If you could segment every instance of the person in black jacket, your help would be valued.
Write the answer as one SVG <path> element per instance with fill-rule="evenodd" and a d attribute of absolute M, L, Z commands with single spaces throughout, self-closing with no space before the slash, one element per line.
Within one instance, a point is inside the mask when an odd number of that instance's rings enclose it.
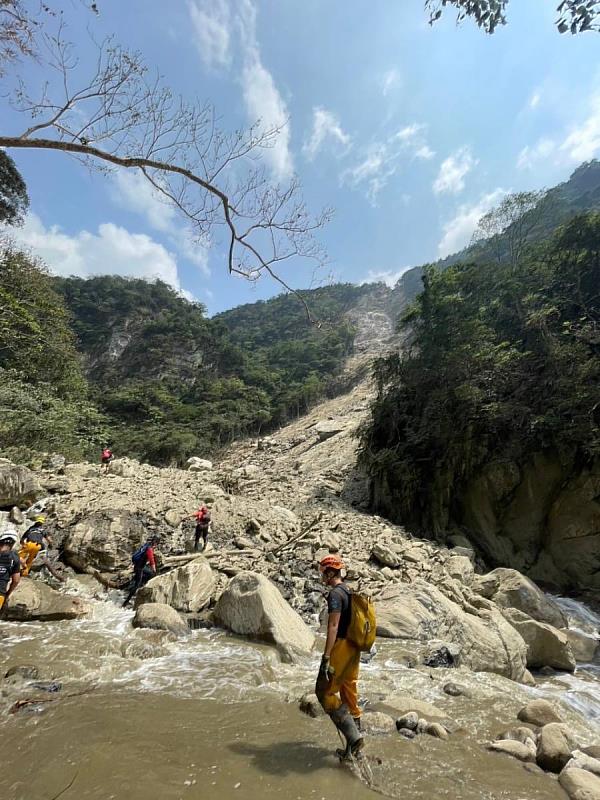
<path fill-rule="evenodd" d="M 18 541 L 18 534 L 11 532 L 0 533 L 0 610 L 5 608 L 9 597 L 16 588 L 20 580 L 20 574 L 21 566 L 19 557 L 16 551 L 13 549 Z"/>

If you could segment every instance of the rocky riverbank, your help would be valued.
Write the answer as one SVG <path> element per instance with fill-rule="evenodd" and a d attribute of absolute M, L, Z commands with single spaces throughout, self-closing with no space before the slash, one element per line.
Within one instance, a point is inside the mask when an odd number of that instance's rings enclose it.
<path fill-rule="evenodd" d="M 109 596 L 113 588 L 123 587 L 129 578 L 131 553 L 150 531 L 162 534 L 163 571 L 138 593 L 134 626 L 159 629 L 174 637 L 189 637 L 189 630 L 214 626 L 274 647 L 285 662 L 299 664 L 314 658 L 315 626 L 324 601 L 315 562 L 326 552 L 340 550 L 347 565 L 349 584 L 369 591 L 376 601 L 379 640 L 393 642 L 395 668 L 433 676 L 452 670 L 461 680 L 444 679 L 445 695 L 472 695 L 469 675 L 492 674 L 532 692 L 536 682 L 532 672 L 575 671 L 578 664 L 599 658 L 597 632 L 572 629 L 564 612 L 529 579 L 510 568 L 487 571 L 466 540 L 455 539 L 448 548 L 415 538 L 402 529 L 364 511 L 365 485 L 353 468 L 357 428 L 364 417 L 371 392 L 368 382 L 361 382 L 347 395 L 330 401 L 268 439 L 235 445 L 217 466 L 195 458 L 188 470 L 160 469 L 119 458 L 104 477 L 95 464 L 64 464 L 60 458 L 49 459 L 45 468 L 33 472 L 6 462 L 0 463 L 0 492 L 4 507 L 16 506 L 2 517 L 23 531 L 28 523 L 20 510 L 35 501 L 43 504 L 66 576 L 93 575 L 96 597 Z M 506 731 L 490 731 L 486 745 L 520 763 L 561 774 L 561 784 L 573 799 L 599 782 L 595 752 L 584 749 L 600 741 L 600 731 L 589 728 L 554 703 L 552 720 L 525 722 L 530 734 L 514 724 L 519 707 L 505 714 Z M 431 709 L 424 698 L 410 696 L 394 700 L 393 694 L 379 694 L 382 710 L 373 710 L 368 726 L 373 735 L 414 738 L 420 733 L 443 740 L 452 739 L 461 728 L 450 716 Z M 38 576 L 23 582 L 10 600 L 9 620 L 83 619 L 90 611 L 88 599 L 50 588 Z M 201 557 L 189 552 L 193 525 L 186 519 L 204 501 L 212 507 L 211 547 Z M 314 701 L 304 693 L 303 708 L 315 711 Z"/>

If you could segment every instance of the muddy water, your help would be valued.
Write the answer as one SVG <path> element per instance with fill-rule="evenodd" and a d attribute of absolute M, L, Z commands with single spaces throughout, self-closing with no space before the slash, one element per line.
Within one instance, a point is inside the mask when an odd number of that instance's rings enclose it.
<path fill-rule="evenodd" d="M 409 798 L 459 797 L 463 800 L 549 800 L 565 797 L 554 778 L 530 772 L 512 759 L 486 752 L 485 745 L 495 733 L 513 723 L 517 710 L 533 693 L 499 677 L 465 672 L 404 668 L 396 645 L 384 642 L 375 660 L 363 668 L 362 692 L 373 708 L 381 707 L 381 699 L 397 691 L 434 703 L 456 722 L 456 732 L 445 743 L 425 735 L 410 743 L 396 736 L 367 738 L 366 760 L 360 774 L 338 764 L 332 752 L 338 744 L 333 726 L 325 719 L 312 720 L 298 712 L 295 700 L 312 686 L 318 659 L 294 666 L 281 665 L 270 648 L 255 646 L 216 631 L 196 631 L 186 640 L 171 641 L 161 633 L 132 630 L 130 611 L 124 611 L 109 599 L 92 601 L 93 613 L 87 620 L 42 625 L 0 623 L 0 672 L 14 664 L 38 664 L 43 678 L 63 681 L 63 690 L 53 699 L 8 715 L 8 707 L 19 698 L 51 698 L 24 685 L 1 685 L 2 743 L 8 746 L 14 768 L 3 783 L 3 800 L 79 800 L 198 799 L 261 798 L 359 800 L 381 796 Z M 600 738 L 600 729 L 566 706 L 566 716 L 586 743 Z M 441 689 L 448 679 L 468 685 L 472 698 L 449 698 Z M 70 588 L 84 594 L 89 590 L 74 586 Z"/>

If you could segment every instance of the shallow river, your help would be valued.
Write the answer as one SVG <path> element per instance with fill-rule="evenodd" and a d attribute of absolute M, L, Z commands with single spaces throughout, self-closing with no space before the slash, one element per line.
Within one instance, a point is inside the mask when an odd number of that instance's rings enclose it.
<path fill-rule="evenodd" d="M 579 669 L 576 675 L 545 678 L 532 690 L 496 676 L 452 670 L 407 669 L 396 644 L 382 641 L 376 658 L 361 670 L 361 689 L 371 708 L 385 710 L 382 698 L 397 692 L 434 703 L 456 722 L 457 731 L 445 742 L 424 735 L 411 742 L 397 736 L 367 737 L 366 757 L 360 772 L 339 764 L 333 753 L 339 742 L 329 719 L 310 719 L 297 710 L 297 697 L 312 689 L 319 656 L 298 665 L 282 665 L 273 651 L 215 631 L 194 631 L 186 640 L 171 641 L 160 632 L 134 630 L 131 625 L 132 612 L 119 608 L 117 592 L 105 599 L 92 599 L 93 614 L 81 621 L 37 624 L 0 623 L 0 673 L 17 664 L 37 664 L 42 679 L 62 681 L 63 689 L 55 695 L 34 694 L 47 702 L 35 703 L 12 715 L 7 712 L 13 701 L 33 696 L 30 688 L 1 684 L 2 740 L 5 758 L 12 764 L 3 781 L 2 800 L 149 800 L 260 798 L 359 800 L 383 795 L 396 798 L 448 798 L 466 800 L 547 800 L 566 797 L 553 777 L 533 773 L 509 757 L 486 752 L 485 745 L 499 731 L 514 723 L 518 709 L 534 695 L 552 696 L 564 702 L 564 714 L 584 744 L 600 741 L 600 675 L 596 666 Z M 468 686 L 473 698 L 445 696 L 441 687 L 450 679 Z M 90 596 L 92 588 L 72 581 L 70 591 Z M 592 614 L 588 623 L 597 630 L 600 620 Z"/>

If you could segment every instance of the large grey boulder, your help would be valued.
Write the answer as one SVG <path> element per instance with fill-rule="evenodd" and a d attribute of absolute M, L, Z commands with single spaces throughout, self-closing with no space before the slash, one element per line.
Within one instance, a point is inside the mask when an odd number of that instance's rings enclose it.
<path fill-rule="evenodd" d="M 582 632 L 577 630 L 566 629 L 562 630 L 568 639 L 576 662 L 581 663 L 591 663 L 600 653 L 600 640 L 594 636 Z"/>
<path fill-rule="evenodd" d="M 346 423 L 342 420 L 323 420 L 314 425 L 314 429 L 318 435 L 320 441 L 324 441 L 344 431 L 346 427 Z"/>
<path fill-rule="evenodd" d="M 87 515 L 77 523 L 68 531 L 63 544 L 63 555 L 65 562 L 77 570 L 84 572 L 90 568 L 105 572 L 114 572 L 131 566 L 131 554 L 145 539 L 147 534 L 140 520 L 135 514 L 121 510 L 105 510 Z"/>
<path fill-rule="evenodd" d="M 557 628 L 568 627 L 567 619 L 558 605 L 544 594 L 535 583 L 514 569 L 498 568 L 485 575 L 476 577 L 472 587 L 484 596 L 503 608 L 514 608 L 523 612 L 536 621 L 546 623 Z"/>
<path fill-rule="evenodd" d="M 90 609 L 80 598 L 71 596 L 55 590 L 43 582 L 26 578 L 22 578 L 18 586 L 9 598 L 5 618 L 14 621 L 48 621 L 77 619 L 89 613 Z"/>
<path fill-rule="evenodd" d="M 296 656 L 309 654 L 314 644 L 314 635 L 301 618 L 284 599 L 274 584 L 261 574 L 250 572 L 241 572 L 232 579 L 215 606 L 213 617 L 216 623 L 237 634 L 275 645 L 285 661 L 293 661 Z"/>
<path fill-rule="evenodd" d="M 425 645 L 434 640 L 450 643 L 457 654 L 456 660 L 458 665 L 463 665 L 475 671 L 488 671 L 521 681 L 526 669 L 527 645 L 515 629 L 495 610 L 481 610 L 478 616 L 466 612 L 435 587 L 421 579 L 409 585 L 396 584 L 385 589 L 379 598 L 376 607 L 379 635 Z"/>
<path fill-rule="evenodd" d="M 565 633 L 545 623 L 538 622 L 522 612 L 512 608 L 503 610 L 504 616 L 523 638 L 528 645 L 527 666 L 531 668 L 551 667 L 555 669 L 573 672 L 577 666 L 568 637 Z"/>
<path fill-rule="evenodd" d="M 537 746 L 537 765 L 544 769 L 556 773 L 560 773 L 570 759 L 572 753 L 577 747 L 576 743 L 565 725 L 560 723 L 550 723 L 541 728 Z"/>
<path fill-rule="evenodd" d="M 401 556 L 390 547 L 380 543 L 375 543 L 372 548 L 371 552 L 371 556 L 375 561 L 383 566 L 386 566 L 392 568 L 396 568 L 400 566 L 401 562 Z"/>
<path fill-rule="evenodd" d="M 194 472 L 198 472 L 209 471 L 213 469 L 212 461 L 195 456 L 189 458 L 187 462 L 188 466 L 188 470 Z"/>
<path fill-rule="evenodd" d="M 32 471 L 23 466 L 16 465 L 3 458 L 0 462 L 0 508 L 7 508 L 15 506 L 22 508 L 27 507 L 43 496 L 44 492 Z"/>
<path fill-rule="evenodd" d="M 137 607 L 145 603 L 164 603 L 182 612 L 197 612 L 209 605 L 215 586 L 215 577 L 207 559 L 201 556 L 165 574 L 153 578 L 137 592 L 135 604 Z"/>
<path fill-rule="evenodd" d="M 526 742 L 522 742 L 514 740 L 501 740 L 491 743 L 488 747 L 490 750 L 507 754 L 525 763 L 536 763 L 536 746 L 532 739 L 527 739 Z"/>
<path fill-rule="evenodd" d="M 137 609 L 132 623 L 134 628 L 145 628 L 169 631 L 180 636 L 189 632 L 188 627 L 177 611 L 170 606 L 163 603 L 146 603 Z"/>
<path fill-rule="evenodd" d="M 562 721 L 560 716 L 551 704 L 543 698 L 539 698 L 531 701 L 519 711 L 518 716 L 519 721 L 539 727 L 552 723 Z"/>
<path fill-rule="evenodd" d="M 571 758 L 565 766 L 565 769 L 575 768 L 584 769 L 600 777 L 600 759 L 592 757 L 581 750 L 574 750 Z"/>
<path fill-rule="evenodd" d="M 559 776 L 559 780 L 560 784 L 567 794 L 570 800 L 600 800 L 600 778 L 589 771 L 579 768 L 574 767 L 563 769 Z"/>

